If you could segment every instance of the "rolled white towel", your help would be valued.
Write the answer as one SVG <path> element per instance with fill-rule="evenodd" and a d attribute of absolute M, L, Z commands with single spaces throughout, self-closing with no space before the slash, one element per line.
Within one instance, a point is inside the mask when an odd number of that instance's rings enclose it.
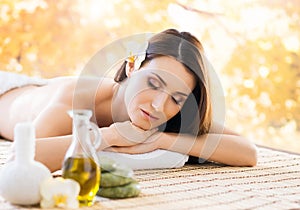
<path fill-rule="evenodd" d="M 118 163 L 125 165 L 133 169 L 133 170 L 144 169 L 153 169 L 174 168 L 178 168 L 184 166 L 184 165 L 188 160 L 189 156 L 175 152 L 165 150 L 161 150 L 159 149 L 148 153 L 140 154 L 126 154 L 122 153 L 108 152 L 104 151 L 98 152 L 98 157 L 102 157 L 103 156 L 112 159 Z"/>
<path fill-rule="evenodd" d="M 15 88 L 24 87 L 22 86 L 31 85 L 43 85 L 47 84 L 47 80 L 45 79 L 40 78 L 36 77 L 30 77 L 25 75 L 14 73 L 0 71 L 0 95 L 1 95 Z"/>

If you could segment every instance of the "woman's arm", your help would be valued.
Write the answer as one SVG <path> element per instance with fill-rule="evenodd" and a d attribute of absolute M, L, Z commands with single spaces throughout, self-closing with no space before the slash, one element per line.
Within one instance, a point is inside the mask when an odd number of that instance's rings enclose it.
<path fill-rule="evenodd" d="M 38 161 L 42 163 L 49 168 L 49 170 L 53 172 L 54 171 L 61 169 L 65 155 L 65 154 L 71 143 L 72 139 L 72 135 L 68 135 L 66 136 L 52 137 L 44 138 L 40 138 L 36 140 L 36 145 L 35 160 Z M 102 141 L 100 146 L 97 150 L 102 150 L 110 146 L 106 145 L 107 141 Z"/>
<path fill-rule="evenodd" d="M 227 129 L 224 129 L 224 132 L 220 134 L 216 133 L 212 133 L 205 135 L 194 137 L 186 134 L 164 133 L 155 134 L 155 135 L 151 137 L 144 143 L 128 147 L 115 147 L 106 149 L 106 150 L 133 154 L 140 153 L 144 153 L 152 151 L 158 149 L 163 149 L 181 153 L 186 154 L 197 157 L 234 166 L 252 166 L 256 165 L 257 161 L 257 153 L 256 146 L 244 137 L 235 134 Z"/>
<path fill-rule="evenodd" d="M 72 136 L 71 135 L 67 135 L 67 136 L 54 137 L 44 138 L 40 138 L 36 140 L 35 160 L 40 162 L 46 166 L 48 167 L 51 172 L 61 169 L 65 154 L 70 145 L 72 140 Z"/>
<path fill-rule="evenodd" d="M 107 148 L 115 145 L 122 146 L 130 146 L 138 144 L 144 141 L 155 132 L 157 131 L 156 129 L 147 131 L 142 130 L 133 125 L 128 121 L 120 123 L 115 123 L 108 127 L 104 127 L 99 129 L 102 138 L 100 148 L 94 148 L 98 150 L 96 151 L 101 151 Z M 35 159 L 48 167 L 52 171 L 61 169 L 65 154 L 71 143 L 72 139 L 72 135 L 65 135 L 67 136 L 62 136 L 42 138 L 38 138 L 36 141 L 36 150 Z"/>
<path fill-rule="evenodd" d="M 256 146 L 248 140 L 243 137 L 235 135 L 225 134 L 210 134 L 194 137 L 187 135 L 178 135 L 170 133 L 165 133 L 160 136 L 161 140 L 159 144 L 160 148 L 182 153 L 201 158 L 234 166 L 252 166 L 256 165 L 257 161 L 257 153 Z"/>
<path fill-rule="evenodd" d="M 68 135 L 64 136 L 52 137 L 42 138 L 38 138 L 36 141 L 36 145 L 35 160 L 40 162 L 47 166 L 51 172 L 61 169 L 65 155 L 65 154 L 69 147 L 72 141 L 72 135 Z M 107 135 L 106 140 L 102 140 L 100 147 L 96 150 L 100 151 L 103 150 L 108 147 L 111 146 L 110 140 L 108 137 L 110 134 L 108 128 L 103 128 L 105 131 L 105 135 Z"/>

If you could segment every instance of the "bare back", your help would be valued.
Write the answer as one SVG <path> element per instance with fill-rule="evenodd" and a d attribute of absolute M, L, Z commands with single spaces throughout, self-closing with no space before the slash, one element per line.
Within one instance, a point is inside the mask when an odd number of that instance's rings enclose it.
<path fill-rule="evenodd" d="M 111 110 L 111 100 L 113 96 L 113 88 L 116 83 L 110 78 L 101 79 L 101 93 L 99 90 L 99 79 L 88 79 L 82 80 L 82 85 L 78 86 L 78 80 L 74 77 L 59 77 L 61 78 L 50 79 L 47 85 L 41 86 L 27 86 L 20 88 L 14 89 L 0 96 L 0 135 L 5 138 L 12 140 L 13 138 L 13 129 L 16 123 L 24 121 L 31 121 L 35 123 L 37 137 L 47 137 L 65 135 L 71 134 L 71 119 L 67 114 L 67 110 L 74 108 L 82 108 L 96 110 L 94 119 L 103 119 L 99 125 L 100 127 L 108 125 L 112 123 Z"/>

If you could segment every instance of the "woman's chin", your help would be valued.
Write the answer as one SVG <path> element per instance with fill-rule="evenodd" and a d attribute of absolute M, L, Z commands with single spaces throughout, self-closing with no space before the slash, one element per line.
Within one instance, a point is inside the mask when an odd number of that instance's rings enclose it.
<path fill-rule="evenodd" d="M 132 121 L 132 124 L 141 129 L 146 130 L 150 130 L 157 127 L 157 126 L 152 125 L 147 123 L 143 123 L 134 121 Z"/>

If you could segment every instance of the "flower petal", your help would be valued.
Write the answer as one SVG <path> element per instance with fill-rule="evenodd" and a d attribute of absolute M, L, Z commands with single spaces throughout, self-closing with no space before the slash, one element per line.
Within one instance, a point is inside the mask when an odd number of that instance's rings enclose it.
<path fill-rule="evenodd" d="M 70 208 L 78 208 L 79 206 L 79 201 L 77 200 L 77 196 L 76 198 L 70 199 L 68 199 L 67 203 L 67 207 Z"/>
<path fill-rule="evenodd" d="M 62 207 L 63 208 L 77 208 L 79 204 L 78 203 L 77 197 L 80 191 L 80 187 L 79 183 L 71 179 L 64 179 L 60 177 L 56 178 L 54 178 L 48 179 L 41 184 L 40 188 L 40 192 L 42 196 L 41 207 L 44 208 Z"/>
<path fill-rule="evenodd" d="M 80 187 L 79 183 L 71 179 L 65 179 L 64 185 L 67 193 L 70 197 L 77 197 L 80 191 Z"/>
<path fill-rule="evenodd" d="M 42 199 L 40 203 L 40 207 L 43 208 L 52 208 L 56 205 L 55 204 L 53 199 L 48 200 L 44 199 Z"/>

